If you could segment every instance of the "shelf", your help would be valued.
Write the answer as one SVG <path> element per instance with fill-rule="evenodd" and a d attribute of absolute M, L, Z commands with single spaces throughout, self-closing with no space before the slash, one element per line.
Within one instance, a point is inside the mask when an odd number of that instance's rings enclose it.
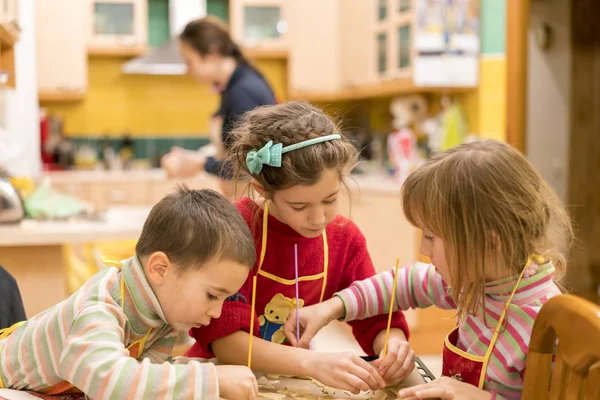
<path fill-rule="evenodd" d="M 244 55 L 251 59 L 279 59 L 284 60 L 288 58 L 288 51 L 280 49 L 258 48 L 245 48 L 242 50 Z"/>
<path fill-rule="evenodd" d="M 20 35 L 19 29 L 15 26 L 11 24 L 0 24 L 0 47 L 6 47 L 4 46 L 12 47 L 19 39 L 19 33 Z"/>
<path fill-rule="evenodd" d="M 83 90 L 64 91 L 58 90 L 42 90 L 38 92 L 39 102 L 74 102 L 83 100 L 85 97 L 85 91 Z"/>
<path fill-rule="evenodd" d="M 88 56 L 106 56 L 127 57 L 131 57 L 138 56 L 146 54 L 148 48 L 144 45 L 137 45 L 139 46 L 107 47 L 88 47 Z"/>
<path fill-rule="evenodd" d="M 0 72 L 4 73 L 8 73 L 8 80 L 4 83 L 0 83 L 0 88 L 15 88 L 16 84 L 15 73 L 15 56 L 13 47 L 4 47 L 7 45 L 0 45 Z"/>
<path fill-rule="evenodd" d="M 333 102 L 337 101 L 354 100 L 381 97 L 419 93 L 442 93 L 447 94 L 468 92 L 477 89 L 472 87 L 430 87 L 416 86 L 410 78 L 401 78 L 382 81 L 378 83 L 355 87 L 350 87 L 334 92 L 318 92 L 312 91 L 308 92 L 296 91 L 290 90 L 290 98 L 309 101 L 329 101 Z"/>

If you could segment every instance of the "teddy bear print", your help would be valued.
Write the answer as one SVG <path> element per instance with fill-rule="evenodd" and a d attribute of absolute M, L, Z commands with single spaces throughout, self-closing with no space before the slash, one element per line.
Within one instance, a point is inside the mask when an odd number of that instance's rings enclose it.
<path fill-rule="evenodd" d="M 287 320 L 290 312 L 296 308 L 296 299 L 288 298 L 279 293 L 278 292 L 266 306 L 265 308 L 264 315 L 259 316 L 260 332 L 262 338 L 269 341 L 280 344 L 284 343 L 287 339 L 284 334 L 283 330 L 283 326 Z M 303 307 L 304 301 L 299 298 L 299 307 Z"/>

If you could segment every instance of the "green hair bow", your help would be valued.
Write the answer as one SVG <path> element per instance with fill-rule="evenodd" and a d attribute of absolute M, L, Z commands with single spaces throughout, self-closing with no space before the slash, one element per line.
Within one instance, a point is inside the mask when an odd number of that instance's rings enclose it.
<path fill-rule="evenodd" d="M 259 174 L 262 170 L 263 165 L 266 165 L 274 167 L 281 167 L 282 154 L 295 150 L 316 144 L 328 141 L 341 139 L 341 135 L 337 134 L 333 134 L 300 142 L 289 146 L 283 147 L 282 143 L 274 144 L 271 140 L 258 150 L 253 150 L 248 153 L 246 157 L 246 164 L 250 173 L 253 174 Z"/>

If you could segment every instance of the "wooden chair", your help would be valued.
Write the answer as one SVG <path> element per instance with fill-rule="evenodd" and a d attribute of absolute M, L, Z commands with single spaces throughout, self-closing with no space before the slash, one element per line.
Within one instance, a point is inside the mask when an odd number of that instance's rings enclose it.
<path fill-rule="evenodd" d="M 591 399 L 600 400 L 600 307 L 581 298 L 571 295 L 559 295 L 548 300 L 541 309 L 534 323 L 527 359 L 522 399 L 526 400 Z M 558 346 L 553 366 L 553 356 L 558 338 Z"/>

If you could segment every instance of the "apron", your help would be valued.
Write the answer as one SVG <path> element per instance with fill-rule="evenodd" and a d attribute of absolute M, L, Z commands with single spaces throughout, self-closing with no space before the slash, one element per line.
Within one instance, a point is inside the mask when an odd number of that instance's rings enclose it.
<path fill-rule="evenodd" d="M 462 350 L 457 347 L 458 339 L 458 326 L 451 330 L 447 335 L 444 342 L 443 355 L 442 359 L 443 363 L 442 375 L 454 378 L 482 389 L 484 384 L 488 364 L 504 320 L 508 308 L 523 276 L 523 274 L 531 265 L 533 256 L 532 256 L 518 278 L 517 282 L 504 306 L 488 348 L 484 356 L 479 356 L 470 354 Z"/>
<path fill-rule="evenodd" d="M 296 300 L 295 279 L 287 279 L 270 273 L 262 269 L 267 247 L 267 234 L 269 210 L 269 202 L 267 201 L 264 208 L 262 231 L 262 243 L 257 274 L 257 288 L 260 288 L 261 300 L 256 302 L 255 310 L 259 318 L 261 338 L 280 344 L 288 341 L 283 332 L 283 327 L 291 311 L 296 309 Z M 299 293 L 298 307 L 305 305 L 322 302 L 327 282 L 328 264 L 328 244 L 325 230 L 322 234 L 324 255 L 323 272 L 313 275 L 298 277 Z M 314 284 L 321 280 L 321 285 Z"/>
<path fill-rule="evenodd" d="M 40 392 L 49 395 L 55 395 L 81 393 L 82 392 L 67 381 L 63 381 L 56 384 Z M 138 359 L 142 354 L 147 340 L 151 332 L 151 328 L 150 327 L 144 337 L 130 344 L 127 348 L 131 357 Z M 21 321 L 8 328 L 0 330 L 0 339 L 5 339 L 16 329 L 27 321 Z M 125 285 L 123 277 L 121 275 L 120 283 L 121 305 L 122 309 L 124 306 Z M 118 267 L 122 266 L 120 262 L 116 263 L 110 262 L 105 262 L 105 264 Z M 4 387 L 2 380 L 0 378 L 0 389 Z M 2 346 L 0 344 L 0 351 L 2 350 Z"/>

